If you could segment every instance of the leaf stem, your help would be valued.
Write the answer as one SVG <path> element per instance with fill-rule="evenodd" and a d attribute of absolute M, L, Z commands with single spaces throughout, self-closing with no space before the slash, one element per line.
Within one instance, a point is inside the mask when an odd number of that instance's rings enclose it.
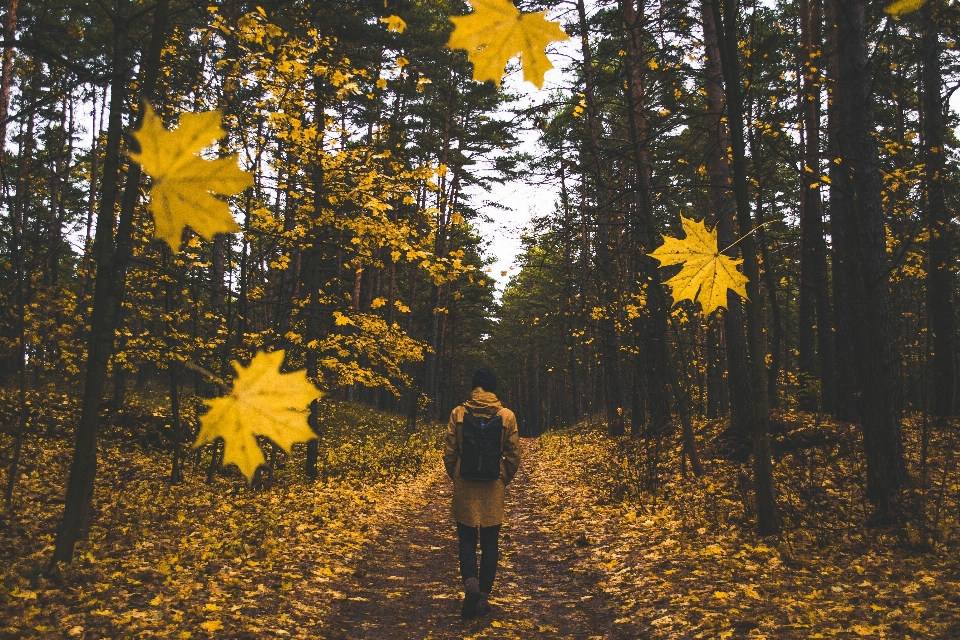
<path fill-rule="evenodd" d="M 180 362 L 184 368 L 201 374 L 206 377 L 220 388 L 224 393 L 228 395 L 231 393 L 231 389 L 227 383 L 211 372 L 204 368 L 189 361 Z"/>
<path fill-rule="evenodd" d="M 756 231 L 760 228 L 774 221 L 775 220 L 771 219 L 758 225 L 745 234 L 743 235 L 734 242 L 722 250 L 718 252 L 718 255 L 724 253 L 728 250 L 736 245 L 748 236 Z"/>

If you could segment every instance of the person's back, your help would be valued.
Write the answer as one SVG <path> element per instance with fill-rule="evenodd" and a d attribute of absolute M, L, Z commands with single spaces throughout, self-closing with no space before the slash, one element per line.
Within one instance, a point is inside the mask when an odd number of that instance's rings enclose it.
<path fill-rule="evenodd" d="M 499 533 L 504 517 L 504 489 L 517 473 L 520 461 L 518 428 L 513 412 L 503 407 L 494 392 L 497 385 L 495 376 L 489 370 L 481 369 L 473 375 L 471 399 L 451 411 L 445 443 L 444 460 L 446 471 L 454 484 L 452 514 L 457 524 L 460 567 L 465 593 L 461 614 L 467 618 L 490 611 L 488 600 L 497 570 Z M 477 565 L 477 549 L 478 537 L 481 550 L 479 572 Z M 489 429 L 500 430 L 499 439 L 492 437 Z M 491 464 L 491 457 L 499 458 L 499 465 Z M 463 461 L 469 461 L 469 468 L 460 469 Z"/>

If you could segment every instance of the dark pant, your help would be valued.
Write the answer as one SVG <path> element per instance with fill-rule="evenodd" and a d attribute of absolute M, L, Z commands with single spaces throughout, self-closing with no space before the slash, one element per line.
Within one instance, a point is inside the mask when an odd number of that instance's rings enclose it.
<path fill-rule="evenodd" d="M 481 592 L 490 594 L 494 581 L 499 557 L 498 542 L 501 525 L 486 527 L 471 527 L 458 522 L 457 529 L 459 544 L 459 557 L 461 576 L 464 581 L 478 577 L 477 556 L 478 528 L 481 554 L 479 568 L 479 586 Z"/>

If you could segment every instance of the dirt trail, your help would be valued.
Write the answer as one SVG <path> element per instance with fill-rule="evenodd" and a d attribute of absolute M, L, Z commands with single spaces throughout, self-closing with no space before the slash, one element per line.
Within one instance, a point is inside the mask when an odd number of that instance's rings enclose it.
<path fill-rule="evenodd" d="M 365 558 L 337 587 L 342 596 L 330 603 L 332 609 L 321 632 L 324 638 L 381 638 L 385 639 L 464 638 L 560 638 L 593 639 L 638 638 L 637 631 L 628 625 L 613 624 L 614 616 L 595 577 L 581 561 L 589 550 L 577 545 L 587 543 L 563 534 L 552 516 L 543 507 L 550 488 L 535 483 L 539 443 L 535 438 L 522 441 L 522 468 L 507 492 L 507 519 L 501 538 L 501 562 L 491 602 L 494 613 L 471 621 L 462 621 L 459 615 L 461 596 L 455 530 L 449 515 L 451 485 L 445 477 L 438 477 L 421 508 L 392 523 L 383 523 Z"/>

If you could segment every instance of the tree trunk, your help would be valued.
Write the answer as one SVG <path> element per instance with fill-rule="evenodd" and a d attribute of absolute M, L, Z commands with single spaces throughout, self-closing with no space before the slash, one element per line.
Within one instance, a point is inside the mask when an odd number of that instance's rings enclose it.
<path fill-rule="evenodd" d="M 324 169 L 323 164 L 325 124 L 325 89 L 323 80 L 318 75 L 314 80 L 315 103 L 314 108 L 314 121 L 317 128 L 317 150 L 313 168 L 314 207 L 312 224 L 309 234 L 312 242 L 303 249 L 303 263 L 300 275 L 302 284 L 301 289 L 302 295 L 307 296 L 307 300 L 304 342 L 307 346 L 305 355 L 307 377 L 315 384 L 319 383 L 318 349 L 309 346 L 320 339 L 320 303 L 319 299 L 321 282 L 320 273 L 322 257 L 319 222 L 326 199 L 324 191 Z M 319 400 L 314 399 L 310 406 L 309 426 L 318 437 L 307 442 L 305 473 L 309 478 L 316 478 L 318 474 L 317 467 L 318 460 L 320 427 L 319 420 Z"/>
<path fill-rule="evenodd" d="M 96 87 L 94 88 L 92 104 L 93 112 L 91 154 L 91 166 L 89 195 L 86 216 L 84 251 L 80 265 L 83 269 L 77 298 L 80 314 L 85 316 L 87 305 L 87 291 L 92 275 L 93 268 L 91 234 L 93 218 L 97 205 L 100 159 L 100 138 L 104 129 L 104 114 L 106 110 L 108 92 L 105 87 L 101 98 L 99 115 L 98 119 Z"/>
<path fill-rule="evenodd" d="M 287 263 L 280 272 L 276 292 L 276 300 L 272 321 L 276 343 L 285 350 L 288 358 L 292 355 L 293 342 L 286 336 L 291 327 L 295 308 L 294 301 L 295 292 L 298 287 L 299 271 L 301 256 L 301 248 L 298 242 L 291 242 L 292 233 L 296 226 L 296 208 L 293 202 L 293 196 L 297 191 L 296 176 L 290 171 L 285 175 L 279 175 L 277 198 L 279 202 L 281 189 L 283 193 L 283 240 L 280 244 L 279 250 L 287 256 Z M 293 165 L 293 155 L 288 149 L 284 149 L 285 143 L 278 140 L 278 156 L 286 157 L 285 165 L 289 167 Z"/>
<path fill-rule="evenodd" d="M 839 188 L 846 202 L 839 213 L 847 258 L 842 265 L 848 286 L 845 299 L 840 300 L 853 326 L 852 339 L 855 386 L 867 464 L 867 495 L 876 507 L 874 519 L 887 522 L 892 516 L 905 475 L 905 468 L 901 429 L 896 400 L 895 360 L 888 289 L 888 268 L 877 142 L 873 135 L 875 130 L 871 92 L 872 76 L 869 64 L 864 0 L 830 0 L 836 2 L 838 75 L 834 98 L 838 109 L 838 139 L 841 171 Z"/>
<path fill-rule="evenodd" d="M 100 150 L 99 140 L 104 128 L 103 122 L 106 105 L 107 90 L 105 88 L 101 98 L 99 119 L 96 106 L 96 89 L 93 93 L 93 133 L 91 147 L 91 171 L 89 196 L 86 221 L 84 250 L 85 266 L 90 250 L 90 243 L 93 217 L 96 209 L 97 199 L 97 190 L 99 178 Z M 86 285 L 86 276 L 82 284 Z M 85 297 L 80 295 L 81 300 Z"/>
<path fill-rule="evenodd" d="M 822 202 L 820 195 L 820 111 L 822 16 L 821 0 L 801 0 L 802 78 L 801 98 L 803 135 L 800 180 L 801 204 L 800 218 L 801 234 L 801 252 L 798 333 L 798 367 L 801 387 L 800 408 L 807 411 L 815 411 L 820 407 L 831 411 L 833 404 L 832 319 L 830 315 Z M 819 380 L 819 395 L 814 383 Z"/>
<path fill-rule="evenodd" d="M 830 186 L 829 204 L 832 247 L 832 290 L 835 350 L 834 355 L 834 413 L 838 419 L 850 422 L 857 421 L 856 400 L 854 384 L 853 325 L 848 313 L 850 309 L 844 302 L 848 299 L 850 286 L 847 279 L 848 252 L 843 223 L 844 209 L 850 205 L 841 187 L 843 170 L 839 162 L 841 154 L 839 131 L 841 126 L 839 107 L 836 100 L 839 65 L 837 35 L 837 8 L 835 2 L 829 1 L 825 5 L 826 29 L 825 47 L 827 51 L 828 127 L 829 171 Z"/>
<path fill-rule="evenodd" d="M 748 196 L 748 187 L 746 171 L 740 72 L 738 59 L 737 0 L 711 0 L 717 44 L 723 74 L 732 161 L 733 187 L 739 231 L 742 238 L 738 245 L 743 259 L 744 273 L 748 279 L 747 287 L 748 299 L 744 305 L 746 313 L 750 380 L 754 401 L 753 458 L 754 484 L 757 513 L 757 535 L 773 535 L 779 533 L 782 525 L 775 497 L 769 446 L 765 357 L 761 341 L 762 330 L 759 288 L 759 270 Z"/>
<path fill-rule="evenodd" d="M 70 562 L 76 544 L 88 529 L 96 474 L 99 416 L 108 364 L 114 349 L 115 335 L 125 286 L 126 264 L 132 247 L 133 213 L 139 193 L 140 165 L 130 164 L 117 230 L 114 238 L 113 220 L 118 196 L 121 158 L 120 151 L 123 112 L 127 82 L 127 14 L 128 0 L 117 0 L 112 59 L 114 74 L 111 84 L 111 106 L 104 171 L 102 198 L 99 210 L 94 251 L 97 267 L 82 409 L 77 429 L 75 447 L 67 489 L 64 513 L 58 532 L 51 563 Z M 141 95 L 144 99 L 152 95 L 159 74 L 160 56 L 164 40 L 168 0 L 159 0 L 155 8 L 153 33 L 141 83 Z"/>
<path fill-rule="evenodd" d="M 182 443 L 182 431 L 178 382 L 179 378 L 178 374 L 179 366 L 175 361 L 171 360 L 169 367 L 169 388 L 172 418 L 172 432 L 174 443 L 173 461 L 170 478 L 170 485 L 177 484 L 183 482 Z"/>
<path fill-rule="evenodd" d="M 432 285 L 430 299 L 431 309 L 426 340 L 429 347 L 425 355 L 422 366 L 423 374 L 423 391 L 431 404 L 431 412 L 437 417 L 439 408 L 436 403 L 438 391 L 438 371 L 440 364 L 439 342 L 440 338 L 440 312 L 441 288 L 435 281 Z M 437 228 L 434 240 L 434 252 L 437 260 L 445 257 L 449 224 L 448 195 L 454 192 L 456 185 L 451 183 L 449 191 L 445 174 L 439 178 Z M 449 158 L 454 113 L 453 96 L 453 74 L 451 68 L 448 72 L 448 91 L 444 121 L 442 144 L 439 157 L 439 164 L 445 167 Z"/>
<path fill-rule="evenodd" d="M 2 62 L 2 70 L 0 70 L 0 148 L 4 148 L 6 144 L 6 137 L 9 114 L 10 91 L 12 82 L 12 73 L 14 50 L 14 37 L 17 27 L 19 0 L 8 0 L 4 26 L 4 42 Z"/>
<path fill-rule="evenodd" d="M 566 179 L 566 170 L 562 137 L 559 150 L 560 163 L 559 169 L 561 204 L 564 216 L 564 308 L 565 312 L 562 316 L 564 338 L 567 351 L 567 360 L 565 370 L 565 380 L 569 381 L 569 394 L 564 394 L 563 407 L 563 424 L 572 424 L 582 418 L 581 403 L 580 366 L 577 362 L 573 334 L 573 328 L 570 319 L 575 317 L 574 294 L 574 282 L 573 243 L 574 239 L 573 216 Z"/>
<path fill-rule="evenodd" d="M 780 407 L 780 399 L 778 385 L 778 379 L 783 365 L 781 359 L 784 332 L 780 305 L 777 295 L 778 287 L 772 261 L 770 258 L 766 234 L 762 226 L 758 226 L 756 232 L 763 263 L 763 276 L 767 290 L 770 307 L 770 317 L 772 324 L 769 348 L 770 356 L 770 366 L 767 372 L 768 388 L 768 397 L 771 408 L 775 409 Z M 762 219 L 762 208 L 758 199 L 757 206 L 757 217 Z"/>
<path fill-rule="evenodd" d="M 67 113 L 72 111 L 72 102 L 65 88 L 64 95 L 61 105 L 61 111 L 54 157 L 50 159 L 50 189 L 49 222 L 47 233 L 46 279 L 49 286 L 56 287 L 59 279 L 60 250 L 62 246 L 62 233 L 60 213 L 61 205 L 61 186 L 67 191 L 70 158 L 64 154 L 64 147 L 67 141 Z"/>
<path fill-rule="evenodd" d="M 652 173 L 647 149 L 649 130 L 646 114 L 646 94 L 643 59 L 643 33 L 639 18 L 643 13 L 643 0 L 639 0 L 635 10 L 633 0 L 619 0 L 627 33 L 627 90 L 630 137 L 633 148 L 636 186 L 636 201 L 633 209 L 638 219 L 631 225 L 635 238 L 638 281 L 644 283 L 646 302 L 644 311 L 634 322 L 634 330 L 640 335 L 643 370 L 636 373 L 645 380 L 647 430 L 647 437 L 661 437 L 666 433 L 670 420 L 669 381 L 671 377 L 667 339 L 669 303 L 660 277 L 659 262 L 648 255 L 663 242 L 655 224 L 652 195 Z M 680 411 L 689 413 L 688 399 L 676 384 L 674 394 Z"/>
<path fill-rule="evenodd" d="M 616 261 L 617 252 L 611 230 L 616 221 L 604 181 L 601 151 L 599 125 L 595 100 L 592 55 L 589 43 L 589 33 L 584 0 L 577 1 L 584 79 L 584 96 L 588 121 L 588 156 L 596 193 L 597 226 L 596 259 L 600 278 L 601 301 L 604 306 L 603 317 L 599 320 L 601 357 L 604 388 L 604 404 L 609 436 L 620 436 L 625 433 L 619 340 L 614 315 L 619 277 Z"/>
<path fill-rule="evenodd" d="M 695 438 L 692 423 L 692 401 L 691 378 L 687 365 L 688 360 L 684 352 L 679 327 L 679 321 L 673 317 L 672 322 L 674 341 L 677 347 L 677 358 L 681 364 L 680 369 L 672 379 L 673 394 L 676 399 L 681 428 L 682 447 L 681 452 L 681 473 L 686 476 L 686 461 L 689 460 L 694 475 L 699 477 L 703 474 L 703 470 L 696 447 Z M 648 485 L 652 489 L 656 487 L 658 476 L 655 464 L 650 464 L 648 470 L 649 478 Z M 647 457 L 652 463 L 656 461 L 661 447 L 659 442 L 652 448 L 654 455 Z"/>
<path fill-rule="evenodd" d="M 25 436 L 29 411 L 27 400 L 27 364 L 26 333 L 28 296 L 27 286 L 26 221 L 29 199 L 29 168 L 33 159 L 34 132 L 35 118 L 31 112 L 22 135 L 18 157 L 18 174 L 10 222 L 11 236 L 11 253 L 14 275 L 16 281 L 14 299 L 17 310 L 17 320 L 16 324 L 18 337 L 17 360 L 18 400 L 18 423 L 5 491 L 5 503 L 8 507 L 11 503 L 17 476 L 23 440 Z M 35 94 L 37 74 L 33 76 L 34 83 L 28 95 Z"/>
<path fill-rule="evenodd" d="M 944 141 L 945 135 L 944 100 L 942 91 L 941 48 L 939 37 L 939 5 L 929 2 L 921 9 L 922 23 L 922 125 L 923 165 L 922 184 L 929 239 L 927 253 L 926 298 L 931 347 L 929 412 L 936 416 L 951 416 L 955 409 L 955 349 L 954 304 L 955 279 L 951 266 L 956 254 L 952 226 L 953 212 L 946 207 L 944 187 L 946 174 Z"/>
<path fill-rule="evenodd" d="M 704 33 L 705 54 L 704 81 L 707 96 L 708 114 L 708 171 L 711 182 L 711 194 L 715 212 L 714 222 L 718 232 L 718 244 L 727 247 L 737 239 L 734 227 L 735 203 L 732 190 L 733 181 L 727 154 L 730 142 L 724 114 L 725 104 L 714 15 L 710 0 L 704 0 L 701 11 Z M 741 299 L 735 294 L 729 293 L 727 311 L 722 314 L 730 413 L 730 425 L 721 438 L 721 450 L 726 458 L 743 462 L 749 459 L 752 435 L 755 429 L 756 413 L 750 381 Z"/>
<path fill-rule="evenodd" d="M 727 414 L 729 406 L 728 396 L 724 374 L 726 367 L 724 348 L 723 325 L 723 320 L 714 316 L 706 319 L 707 325 L 707 345 L 706 349 L 707 367 L 707 404 L 706 417 L 711 419 L 720 417 Z"/>

